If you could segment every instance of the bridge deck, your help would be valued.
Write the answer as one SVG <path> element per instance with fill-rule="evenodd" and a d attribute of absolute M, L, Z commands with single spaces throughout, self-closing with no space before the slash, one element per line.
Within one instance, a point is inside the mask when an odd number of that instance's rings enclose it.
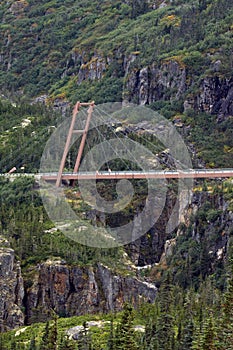
<path fill-rule="evenodd" d="M 62 180 L 73 180 L 104 179 L 144 179 L 169 178 L 220 178 L 233 177 L 233 169 L 206 169 L 202 170 L 196 169 L 194 170 L 185 170 L 183 171 L 179 170 L 171 171 L 173 170 L 145 171 L 106 171 L 94 172 L 62 173 Z M 43 179 L 52 181 L 57 179 L 57 173 L 46 173 L 42 174 L 37 174 Z"/>
<path fill-rule="evenodd" d="M 89 180 L 94 179 L 98 180 L 105 179 L 141 179 L 178 178 L 226 178 L 233 177 L 233 169 L 192 169 L 188 170 L 175 170 L 135 171 L 113 171 L 79 172 L 76 173 L 68 172 L 62 174 L 62 180 Z M 43 179 L 47 181 L 57 181 L 58 172 L 48 172 L 46 173 L 5 173 L 0 175 L 5 177 L 14 178 L 21 176 L 35 177 L 37 179 Z"/>

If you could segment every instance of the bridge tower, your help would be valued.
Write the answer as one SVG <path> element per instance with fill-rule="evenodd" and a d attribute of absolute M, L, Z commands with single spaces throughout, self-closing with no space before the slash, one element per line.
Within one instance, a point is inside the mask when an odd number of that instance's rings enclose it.
<path fill-rule="evenodd" d="M 71 141 L 72 135 L 73 134 L 77 133 L 82 134 L 81 142 L 80 143 L 75 164 L 73 171 L 73 173 L 77 173 L 79 168 L 83 151 L 85 144 L 86 139 L 88 130 L 94 107 L 94 101 L 93 101 L 89 103 L 85 103 L 77 102 L 73 110 L 72 118 L 65 145 L 65 146 L 59 169 L 57 176 L 56 183 L 56 187 L 59 187 L 61 183 L 63 170 L 64 170 L 65 163 L 69 149 Z M 87 117 L 85 126 L 83 130 L 74 130 L 76 118 L 81 106 L 89 106 L 88 110 L 87 111 Z"/>

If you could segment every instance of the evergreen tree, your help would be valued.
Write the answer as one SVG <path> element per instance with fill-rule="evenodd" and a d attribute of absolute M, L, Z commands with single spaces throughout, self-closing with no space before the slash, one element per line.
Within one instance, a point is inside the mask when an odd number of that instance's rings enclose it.
<path fill-rule="evenodd" d="M 16 341 L 14 334 L 11 338 L 10 346 L 10 350 L 17 350 L 18 349 L 18 345 Z"/>
<path fill-rule="evenodd" d="M 8 350 L 9 346 L 8 347 L 9 343 L 6 341 L 9 340 L 5 335 L 5 333 L 0 333 L 0 350 Z"/>
<path fill-rule="evenodd" d="M 160 316 L 158 317 L 157 336 L 155 340 L 158 344 L 157 349 L 160 350 L 165 350 L 163 349 L 170 350 L 174 350 L 174 331 L 173 327 L 174 327 L 172 314 L 170 312 L 162 312 Z"/>
<path fill-rule="evenodd" d="M 40 345 L 39 350 L 56 350 L 57 348 L 57 337 L 58 333 L 57 328 L 57 320 L 58 318 L 54 311 L 53 313 L 52 311 L 53 317 L 53 319 L 51 323 L 48 321 L 46 323 L 45 329 L 42 337 Z"/>
<path fill-rule="evenodd" d="M 135 332 L 133 328 L 133 310 L 132 306 L 127 303 L 126 303 L 123 308 L 123 314 L 120 322 L 116 330 L 116 334 L 115 349 L 118 350 L 137 350 L 139 349 L 135 339 Z"/>
<path fill-rule="evenodd" d="M 195 316 L 198 315 L 199 321 L 200 319 L 202 323 L 202 314 L 200 317 L 199 313 L 196 308 L 195 301 L 197 297 L 195 292 L 194 292 L 193 288 L 190 288 L 190 289 L 186 291 L 183 298 L 181 321 L 182 325 L 180 341 L 178 344 L 177 349 L 180 350 L 186 349 L 189 350 L 191 349 L 194 336 L 195 324 L 194 319 L 195 321 Z"/>
<path fill-rule="evenodd" d="M 228 281 L 228 285 L 227 290 L 224 296 L 224 302 L 222 306 L 222 317 L 220 322 L 219 331 L 220 348 L 226 350 L 233 350 L 233 258 L 231 258 L 230 261 L 230 277 Z"/>
<path fill-rule="evenodd" d="M 182 334 L 182 338 L 180 342 L 181 346 L 177 348 L 180 350 L 185 349 L 187 350 L 191 349 L 193 339 L 194 327 L 194 323 L 192 317 L 188 318 L 189 319 L 185 318 L 184 321 L 184 328 Z"/>
<path fill-rule="evenodd" d="M 110 330 L 108 340 L 107 349 L 110 350 L 115 350 L 115 346 L 114 329 L 113 318 L 111 318 L 110 325 Z"/>
<path fill-rule="evenodd" d="M 173 347 L 177 350 L 181 350 L 181 346 L 182 334 L 182 324 L 180 319 L 178 326 L 178 329 L 176 338 L 175 347 Z"/>
<path fill-rule="evenodd" d="M 42 336 L 40 345 L 39 350 L 48 350 L 47 343 L 49 335 L 49 321 L 47 321 L 45 327 L 44 331 Z"/>
<path fill-rule="evenodd" d="M 146 324 L 144 337 L 143 341 L 143 345 L 145 350 L 149 350 L 153 348 L 154 348 L 155 343 L 157 334 L 157 327 L 156 323 L 157 319 L 157 315 L 155 314 L 150 318 Z"/>
<path fill-rule="evenodd" d="M 63 335 L 60 341 L 58 346 L 58 350 L 72 350 L 76 349 L 74 342 L 73 342 L 69 339 L 67 335 L 64 336 Z"/>
<path fill-rule="evenodd" d="M 30 341 L 29 350 L 36 350 L 36 345 L 35 336 L 34 334 Z"/>
<path fill-rule="evenodd" d="M 54 312 L 53 314 L 53 318 L 52 325 L 50 326 L 48 339 L 47 342 L 47 348 L 50 350 L 56 350 L 57 348 L 57 337 L 58 333 L 57 328 L 57 321 L 58 317 Z"/>
<path fill-rule="evenodd" d="M 87 326 L 87 322 L 84 322 L 83 325 L 83 331 L 81 332 L 80 333 L 78 341 L 77 340 L 78 346 L 78 350 L 91 350 L 92 348 L 92 343 L 90 333 Z"/>
<path fill-rule="evenodd" d="M 170 273 L 162 284 L 159 293 L 159 312 L 157 322 L 157 336 L 154 342 L 158 343 L 157 349 L 160 350 L 164 349 L 169 350 L 174 350 L 174 325 L 173 308 L 174 300 L 173 291 L 173 287 L 171 282 L 171 278 Z"/>
<path fill-rule="evenodd" d="M 130 0 L 131 12 L 131 18 L 133 18 L 133 19 L 142 14 L 146 13 L 148 10 L 148 2 L 145 0 Z"/>
<path fill-rule="evenodd" d="M 203 342 L 202 335 L 199 324 L 198 326 L 195 330 L 192 342 L 192 346 L 191 349 L 194 350 L 203 350 Z"/>
<path fill-rule="evenodd" d="M 202 349 L 205 350 L 218 350 L 217 339 L 217 335 L 216 328 L 213 321 L 212 314 L 205 322 L 203 326 L 203 332 Z"/>
<path fill-rule="evenodd" d="M 207 1 L 205 0 L 199 0 L 199 10 L 201 11 L 206 10 L 207 6 Z"/>

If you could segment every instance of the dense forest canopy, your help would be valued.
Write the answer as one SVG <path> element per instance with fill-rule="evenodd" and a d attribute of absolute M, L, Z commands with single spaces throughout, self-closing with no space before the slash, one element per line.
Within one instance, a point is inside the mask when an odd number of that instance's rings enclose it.
<path fill-rule="evenodd" d="M 60 2 L 61 1 L 2 1 L 0 16 L 1 21 L 0 28 L 1 67 L 0 88 L 12 91 L 23 91 L 25 95 L 34 96 L 48 92 L 53 96 L 62 95 L 75 100 L 79 95 L 82 100 L 90 99 L 90 94 L 94 95 L 98 102 L 121 100 L 121 92 L 124 82 L 127 78 L 126 65 L 132 55 L 137 56 L 131 66 L 139 67 L 166 60 L 175 56 L 180 65 L 185 65 L 190 75 L 198 81 L 204 74 L 215 75 L 216 71 L 213 63 L 220 59 L 221 63 L 218 69 L 218 74 L 230 77 L 232 72 L 232 3 L 227 0 L 201 1 L 166 1 L 111 1 L 107 0 L 90 2 L 85 0 Z M 91 85 L 89 79 L 80 85 L 80 70 L 94 63 L 98 56 L 102 57 L 104 73 L 101 86 L 96 79 Z"/>

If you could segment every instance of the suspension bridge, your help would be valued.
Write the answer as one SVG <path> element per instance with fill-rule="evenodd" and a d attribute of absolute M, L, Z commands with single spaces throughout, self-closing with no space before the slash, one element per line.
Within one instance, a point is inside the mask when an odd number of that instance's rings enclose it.
<path fill-rule="evenodd" d="M 15 172 L 15 168 L 7 174 L 0 174 L 1 175 L 5 175 L 13 178 L 19 176 L 33 176 L 37 179 L 42 179 L 46 181 L 52 181 L 56 183 L 56 187 L 59 187 L 63 181 L 89 180 L 93 179 L 100 180 L 129 179 L 158 179 L 165 178 L 169 179 L 202 178 L 226 178 L 233 177 L 233 168 L 225 169 L 207 169 L 163 170 L 156 170 L 114 171 L 110 170 L 106 171 L 80 171 L 80 166 L 84 148 L 87 138 L 87 134 L 95 105 L 93 101 L 89 103 L 85 103 L 77 102 L 74 108 L 72 117 L 63 152 L 58 171 L 54 172 L 46 172 L 34 174 L 19 174 Z M 73 171 L 69 172 L 64 171 L 68 153 L 71 145 L 71 141 L 73 134 L 80 134 L 81 138 Z M 82 106 L 87 107 L 87 115 L 84 128 L 82 129 L 75 129 L 75 124 L 77 116 Z"/>

